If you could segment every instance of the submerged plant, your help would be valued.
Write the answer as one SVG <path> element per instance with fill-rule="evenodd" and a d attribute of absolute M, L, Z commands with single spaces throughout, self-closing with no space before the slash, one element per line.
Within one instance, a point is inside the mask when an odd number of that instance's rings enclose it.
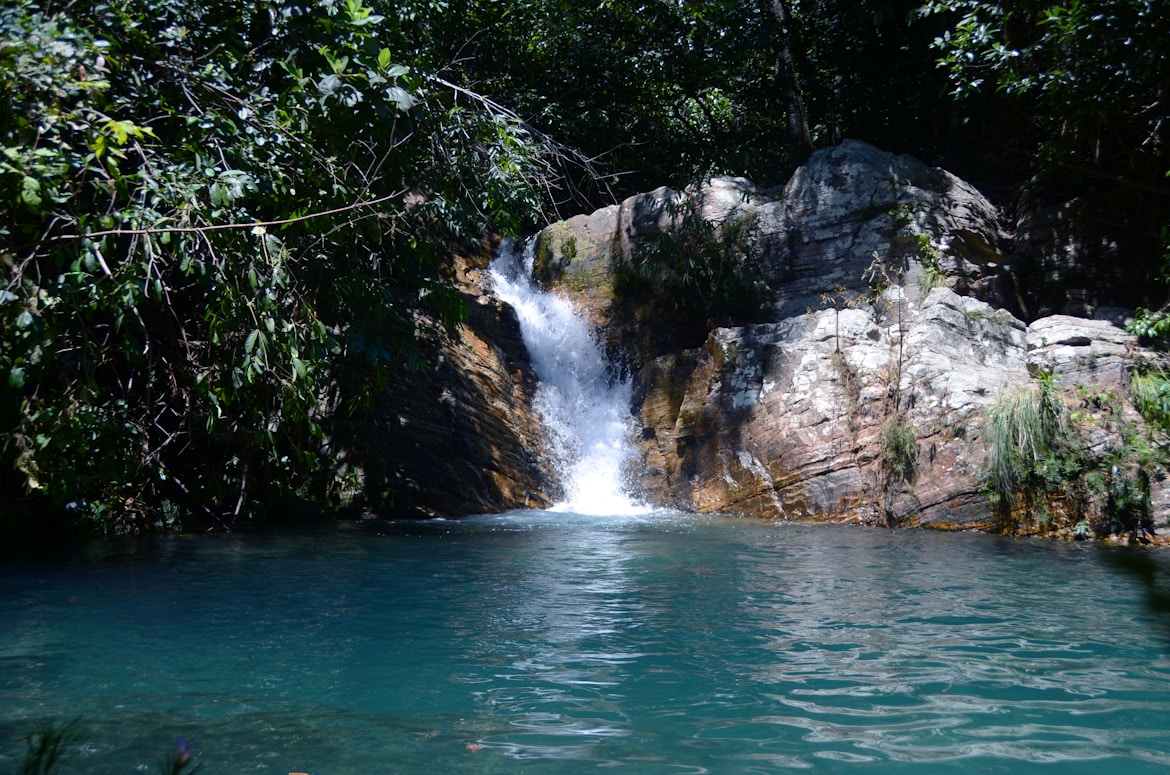
<path fill-rule="evenodd" d="M 172 754 L 163 760 L 160 771 L 164 775 L 179 775 L 185 771 L 193 775 L 200 770 L 202 765 L 198 764 L 188 770 L 186 769 L 194 762 L 194 751 L 188 747 L 185 738 L 179 737 L 176 742 L 176 747 Z"/>
<path fill-rule="evenodd" d="M 64 748 L 77 737 L 80 722 L 76 720 L 59 727 L 53 722 L 49 722 L 40 732 L 30 735 L 27 739 L 27 749 L 20 770 L 20 775 L 47 775 L 54 771 L 64 752 Z"/>

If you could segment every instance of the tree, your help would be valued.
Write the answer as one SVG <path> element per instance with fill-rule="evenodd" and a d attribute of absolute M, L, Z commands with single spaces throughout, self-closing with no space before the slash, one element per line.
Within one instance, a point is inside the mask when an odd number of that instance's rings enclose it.
<path fill-rule="evenodd" d="M 1082 206 L 1070 227 L 1084 234 L 1079 241 L 1114 246 L 1132 275 L 1115 291 L 1112 304 L 1149 304 L 1147 283 L 1162 271 L 1163 255 L 1169 246 L 1170 187 L 1164 178 L 1170 166 L 1167 131 L 1170 120 L 1170 14 L 1161 0 L 1094 0 L 1003 3 L 974 0 L 946 0 L 924 4 L 922 14 L 945 24 L 934 45 L 950 81 L 951 96 L 973 130 L 967 132 L 1000 156 L 996 166 L 1017 172 L 1011 182 L 1060 201 L 1081 200 Z"/>
<path fill-rule="evenodd" d="M 768 5 L 776 27 L 774 34 L 775 60 L 774 70 L 778 88 L 782 91 L 787 123 L 789 143 L 794 161 L 798 164 L 803 164 L 814 150 L 809 130 L 793 48 L 791 29 L 791 16 L 785 0 L 768 0 Z"/>
<path fill-rule="evenodd" d="M 392 370 L 418 365 L 421 320 L 455 322 L 464 312 L 444 273 L 451 251 L 476 243 L 490 228 L 513 229 L 537 210 L 551 180 L 544 147 L 519 119 L 488 100 L 400 63 L 382 38 L 395 38 L 397 18 L 380 15 L 361 1 L 221 0 L 79 0 L 57 7 L 16 1 L 0 9 L 0 351 L 0 488 L 10 516 L 24 500 L 33 513 L 49 502 L 110 531 L 142 529 L 183 511 L 226 524 L 274 496 L 294 494 L 327 501 L 342 472 L 323 427 L 328 414 L 370 399 Z"/>
<path fill-rule="evenodd" d="M 960 0 L 925 3 L 922 14 L 947 20 L 947 27 L 933 44 L 950 79 L 952 97 L 972 108 L 982 103 L 986 110 L 1005 114 L 998 122 L 1014 133 L 1013 140 L 1025 148 L 1034 147 L 1043 164 L 1136 188 L 1153 188 L 1155 193 L 1167 192 L 1158 181 L 1167 170 L 1167 122 L 1170 117 L 1170 52 L 1164 43 L 1170 36 L 1170 14 L 1160 0 L 1052 2 L 1018 4 Z"/>

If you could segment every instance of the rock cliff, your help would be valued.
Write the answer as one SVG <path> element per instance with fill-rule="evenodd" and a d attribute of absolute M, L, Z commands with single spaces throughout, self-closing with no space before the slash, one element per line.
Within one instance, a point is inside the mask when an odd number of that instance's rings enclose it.
<path fill-rule="evenodd" d="M 486 260 L 457 259 L 455 281 L 469 304 L 468 320 L 449 331 L 433 324 L 423 345 L 428 364 L 418 371 L 400 371 L 370 410 L 342 421 L 338 441 L 355 473 L 355 487 L 348 496 L 353 504 L 387 518 L 456 517 L 515 508 L 540 508 L 550 505 L 549 494 L 557 489 L 557 474 L 546 462 L 543 424 L 533 405 L 537 383 L 520 332 L 519 323 L 512 309 L 494 297 L 485 274 Z"/>
<path fill-rule="evenodd" d="M 816 153 L 781 191 L 763 191 L 742 179 L 716 179 L 689 191 L 659 190 L 547 227 L 538 238 L 537 271 L 542 281 L 571 296 L 602 327 L 613 351 L 636 376 L 635 422 L 640 442 L 635 474 L 648 501 L 667 506 L 769 517 L 1017 531 L 1107 531 L 1166 522 L 1169 496 L 1159 438 L 1128 399 L 1134 369 L 1164 365 L 1161 354 L 1145 349 L 1113 322 L 1060 315 L 1024 322 L 1027 306 L 1010 258 L 1019 256 L 996 208 L 973 187 L 944 171 L 852 141 Z M 681 202 L 720 232 L 733 222 L 748 232 L 769 291 L 765 318 L 671 321 L 642 311 L 621 293 L 619 268 L 644 246 L 679 228 Z M 1006 402 L 1039 395 L 1065 430 L 1049 461 L 1038 455 L 1015 464 L 1019 476 L 994 503 L 991 416 Z M 1114 516 L 1126 509 L 1145 515 L 1123 524 Z M 670 336 L 671 325 L 686 327 L 688 336 Z"/>
<path fill-rule="evenodd" d="M 547 227 L 537 236 L 535 272 L 540 281 L 573 299 L 601 329 L 616 367 L 634 376 L 631 422 L 638 442 L 630 474 L 646 501 L 663 506 L 761 517 L 1015 532 L 1146 533 L 1170 519 L 1165 437 L 1134 408 L 1134 375 L 1170 366 L 1163 353 L 1145 349 L 1118 324 L 1127 313 L 1106 290 L 1061 288 L 1061 299 L 1044 306 L 1044 291 L 1027 284 L 1041 258 L 1047 283 L 1060 272 L 1051 251 L 1031 255 L 1036 229 L 1021 242 L 993 205 L 969 184 L 940 169 L 853 142 L 817 152 L 781 190 L 763 190 L 740 178 L 717 178 L 683 192 L 664 188 Z M 399 376 L 373 410 L 344 424 L 339 438 L 353 466 L 358 503 L 384 516 L 450 516 L 547 505 L 560 484 L 547 462 L 544 430 L 534 404 L 537 383 L 512 310 L 493 297 L 481 260 L 459 261 L 456 280 L 470 303 L 469 320 L 451 331 L 434 328 L 428 341 L 429 367 Z M 1029 317 L 1030 309 L 1069 309 L 1069 298 L 1107 320 L 1067 316 Z M 655 292 L 656 273 L 675 272 L 670 293 L 693 294 L 690 305 Z M 760 288 L 766 292 L 750 304 L 727 303 L 726 290 Z"/>

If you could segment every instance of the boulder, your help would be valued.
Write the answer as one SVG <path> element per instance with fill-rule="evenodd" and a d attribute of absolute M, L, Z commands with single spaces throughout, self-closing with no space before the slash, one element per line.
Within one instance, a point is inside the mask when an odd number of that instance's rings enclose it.
<path fill-rule="evenodd" d="M 682 215 L 691 213 L 722 228 L 734 220 L 746 228 L 760 256 L 761 270 L 772 292 L 772 319 L 782 319 L 824 307 L 830 299 L 839 306 L 858 302 L 882 279 L 873 270 L 896 276 L 913 294 L 938 282 L 1017 313 L 1021 304 L 1013 275 L 1003 256 L 1009 242 L 995 207 L 972 186 L 943 170 L 928 166 L 912 157 L 887 154 L 861 142 L 847 141 L 836 147 L 816 152 L 782 190 L 762 190 L 742 178 L 717 177 L 686 191 L 665 188 L 628 198 L 620 204 L 549 225 L 537 237 L 535 274 L 542 283 L 565 291 L 605 331 L 608 342 L 625 358 L 640 361 L 660 355 L 679 342 L 669 337 L 647 336 L 637 328 L 661 325 L 622 307 L 627 302 L 614 289 L 614 266 L 632 258 L 639 248 L 676 228 Z"/>
<path fill-rule="evenodd" d="M 901 332 L 892 319 L 873 309 L 820 310 L 792 317 L 778 323 L 713 330 L 705 347 L 680 358 L 669 356 L 654 360 L 639 374 L 636 410 L 642 422 L 642 487 L 651 501 L 702 511 L 731 511 L 765 517 L 986 528 L 991 520 L 977 475 L 985 457 L 970 441 L 982 419 L 982 412 L 1007 388 L 1028 383 L 1025 326 L 1009 314 L 939 287 L 922 304 L 906 305 Z M 895 415 L 912 426 L 919 453 L 913 485 L 893 516 L 885 512 L 887 483 L 883 469 L 882 428 Z"/>
<path fill-rule="evenodd" d="M 813 311 L 774 323 L 713 330 L 703 348 L 653 359 L 637 376 L 635 412 L 641 424 L 638 468 L 643 495 L 652 503 L 704 512 L 731 512 L 759 517 L 995 531 L 1006 526 L 990 502 L 986 485 L 988 409 L 1006 395 L 1031 388 L 1040 362 L 1066 388 L 1064 401 L 1077 413 L 1092 455 L 1104 456 L 1120 447 L 1127 432 L 1145 433 L 1142 419 L 1126 400 L 1122 384 L 1137 359 L 1157 357 L 1099 321 L 1059 317 L 1042 319 L 1029 326 L 1005 311 L 937 287 L 920 304 L 906 303 L 901 331 L 885 312 L 858 309 Z M 895 421 L 912 433 L 912 474 L 901 481 L 890 477 L 886 428 Z M 1165 474 L 1156 469 L 1151 489 L 1157 525 L 1167 523 Z M 1043 525 L 1015 524 L 1012 529 L 1026 533 Z"/>

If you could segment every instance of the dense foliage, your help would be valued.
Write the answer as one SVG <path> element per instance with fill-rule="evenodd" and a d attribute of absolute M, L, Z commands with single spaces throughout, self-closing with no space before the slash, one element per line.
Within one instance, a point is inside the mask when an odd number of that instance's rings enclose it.
<path fill-rule="evenodd" d="M 489 224 L 512 226 L 536 207 L 544 169 L 534 140 L 515 118 L 399 64 L 380 37 L 387 20 L 355 0 L 342 3 L 125 1 L 70 3 L 67 14 L 20 2 L 0 9 L 1 233 L 5 284 L 0 293 L 0 422 L 5 430 L 0 455 L 6 492 L 23 491 L 120 531 L 192 509 L 217 522 L 233 518 L 259 498 L 301 492 L 325 498 L 342 472 L 327 447 L 321 420 L 329 410 L 368 398 L 390 369 L 413 365 L 418 311 L 450 323 L 462 316 L 461 302 L 443 277 L 447 252 L 482 235 Z"/>
<path fill-rule="evenodd" d="M 1158 0 L 1002 3 L 979 0 L 882 0 L 641 1 L 341 0 L 12 0 L 0 8 L 0 492 L 8 516 L 53 505 L 105 529 L 136 530 L 184 513 L 223 523 L 287 494 L 327 503 L 348 474 L 324 422 L 376 395 L 392 371 L 421 364 L 420 329 L 460 319 L 462 304 L 447 278 L 449 257 L 492 231 L 513 233 L 536 223 L 543 210 L 566 215 L 626 194 L 713 173 L 743 174 L 766 186 L 784 180 L 805 152 L 791 128 L 804 123 L 814 146 L 853 136 L 1010 186 L 1056 184 L 1070 197 L 1094 190 L 1107 205 L 1094 215 L 1155 245 L 1167 221 L 1166 134 L 1170 15 Z M 677 244 L 657 246 L 670 288 L 649 288 L 706 320 L 757 304 L 756 286 L 737 282 L 751 259 L 736 239 L 716 240 L 694 223 Z M 648 255 L 628 267 L 631 283 L 648 283 Z M 584 158 L 608 171 L 598 177 Z"/>
<path fill-rule="evenodd" d="M 1078 405 L 1070 406 L 1051 372 L 1040 372 L 1032 387 L 1003 397 L 991 408 L 988 435 L 990 450 L 987 484 L 992 503 L 996 506 L 1005 530 L 1058 529 L 1069 526 L 1078 537 L 1118 535 L 1143 536 L 1152 529 L 1151 478 L 1166 465 L 1164 401 L 1168 392 L 1163 375 L 1135 375 L 1131 398 L 1147 422 L 1143 425 L 1126 416 L 1123 402 L 1114 393 L 1093 391 L 1082 385 L 1077 388 Z M 1108 433 L 1116 440 L 1103 450 L 1092 450 L 1091 438 L 1099 430 Z"/>

